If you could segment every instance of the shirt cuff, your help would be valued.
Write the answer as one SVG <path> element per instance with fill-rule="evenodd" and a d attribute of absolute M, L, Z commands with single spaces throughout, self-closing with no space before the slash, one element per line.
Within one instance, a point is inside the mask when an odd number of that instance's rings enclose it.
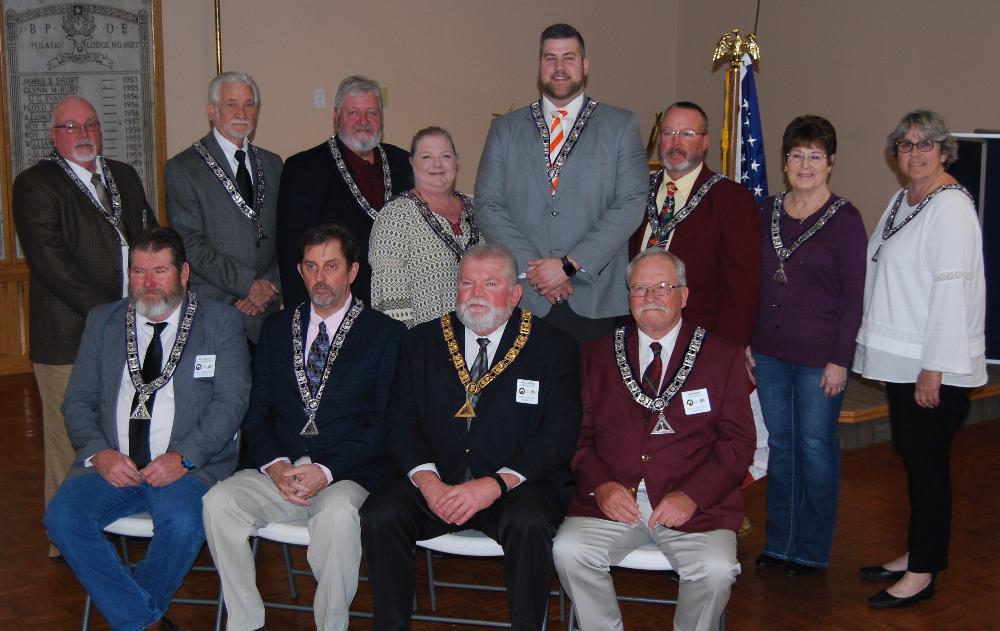
<path fill-rule="evenodd" d="M 327 482 L 328 487 L 333 481 L 333 476 L 331 470 L 326 466 L 322 464 L 318 463 L 312 463 L 319 467 L 325 475 Z"/>
<path fill-rule="evenodd" d="M 416 484 L 412 478 L 415 473 L 422 471 L 431 471 L 440 478 L 440 475 L 434 463 L 424 463 L 426 464 L 419 465 L 410 470 L 407 475 L 411 482 L 416 486 Z"/>
<path fill-rule="evenodd" d="M 503 467 L 496 472 L 499 474 L 508 474 L 513 475 L 518 478 L 520 484 L 526 482 L 526 477 L 515 471 L 507 467 Z"/>
<path fill-rule="evenodd" d="M 263 474 L 267 475 L 266 469 L 277 462 L 282 461 L 286 463 L 291 464 L 290 458 L 285 457 L 279 457 L 264 465 L 259 468 L 259 471 Z"/>

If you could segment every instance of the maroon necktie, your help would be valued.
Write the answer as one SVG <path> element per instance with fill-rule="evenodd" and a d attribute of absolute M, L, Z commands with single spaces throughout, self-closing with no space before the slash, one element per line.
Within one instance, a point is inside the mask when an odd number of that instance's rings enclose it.
<path fill-rule="evenodd" d="M 648 395 L 655 398 L 658 393 L 662 370 L 661 349 L 663 348 L 659 342 L 653 342 L 649 345 L 653 353 L 653 358 L 643 374 L 642 379 L 642 385 Z"/>

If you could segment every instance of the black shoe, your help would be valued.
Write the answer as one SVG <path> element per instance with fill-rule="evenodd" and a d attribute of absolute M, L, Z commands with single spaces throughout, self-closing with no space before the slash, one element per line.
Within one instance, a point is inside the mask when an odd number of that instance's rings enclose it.
<path fill-rule="evenodd" d="M 758 570 L 765 570 L 780 566 L 784 563 L 784 560 L 771 556 L 765 553 L 762 553 L 756 558 L 755 565 Z"/>
<path fill-rule="evenodd" d="M 886 581 L 895 582 L 901 579 L 906 571 L 896 571 L 887 569 L 882 566 L 865 566 L 860 568 L 860 573 L 863 578 L 870 581 Z"/>
<path fill-rule="evenodd" d="M 803 565 L 793 561 L 789 561 L 786 565 L 784 572 L 786 576 L 793 577 L 801 577 L 809 575 L 815 572 L 818 568 L 814 566 Z"/>
<path fill-rule="evenodd" d="M 909 597 L 896 597 L 883 590 L 868 599 L 870 606 L 877 609 L 895 609 L 909 606 L 932 599 L 935 593 L 935 584 L 933 580 L 929 585 L 919 592 Z"/>
<path fill-rule="evenodd" d="M 182 631 L 180 627 L 165 617 L 160 619 L 159 631 Z"/>

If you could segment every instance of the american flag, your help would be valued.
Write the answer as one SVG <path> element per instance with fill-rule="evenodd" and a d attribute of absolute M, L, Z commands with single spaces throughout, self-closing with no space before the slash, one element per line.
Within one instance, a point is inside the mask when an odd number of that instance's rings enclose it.
<path fill-rule="evenodd" d="M 758 204 L 768 197 L 768 190 L 766 168 L 760 114 L 751 59 L 747 53 L 743 58 L 740 70 L 740 141 L 738 145 L 736 180 L 753 192 L 755 200 Z"/>

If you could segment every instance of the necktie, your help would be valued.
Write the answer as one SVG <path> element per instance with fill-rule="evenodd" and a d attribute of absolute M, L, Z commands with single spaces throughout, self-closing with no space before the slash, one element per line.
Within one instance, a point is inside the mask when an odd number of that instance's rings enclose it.
<path fill-rule="evenodd" d="M 306 364 L 306 374 L 311 392 L 316 396 L 322 377 L 331 346 L 330 340 L 325 322 L 320 321 L 319 330 L 317 335 L 310 348 Z"/>
<path fill-rule="evenodd" d="M 101 175 L 97 173 L 92 173 L 91 182 L 94 186 L 97 199 L 108 213 L 112 213 L 112 208 L 109 196 Z"/>
<path fill-rule="evenodd" d="M 250 208 L 254 208 L 254 190 L 250 175 L 244 160 L 247 154 L 242 150 L 236 150 L 235 155 L 238 165 L 236 173 L 236 184 L 240 194 L 243 198 L 245 202 Z"/>
<path fill-rule="evenodd" d="M 549 141 L 549 161 L 550 165 L 554 165 L 559 152 L 565 139 L 565 133 L 563 127 L 563 120 L 568 114 L 567 110 L 559 109 L 550 111 L 553 118 L 550 128 Z M 550 191 L 554 192 L 558 185 L 558 176 L 552 179 Z"/>
<path fill-rule="evenodd" d="M 487 348 L 490 342 L 489 338 L 476 338 L 480 348 L 470 370 L 470 376 L 473 382 L 477 381 L 488 371 L 488 353 Z M 471 470 L 467 465 L 464 475 L 463 481 L 468 481 L 474 479 Z M 477 393 L 469 397 L 469 400 L 474 407 L 480 395 Z M 468 430 L 471 426 L 471 418 L 466 418 Z"/>
<path fill-rule="evenodd" d="M 655 398 L 659 391 L 659 387 L 663 366 L 662 367 L 661 353 L 662 345 L 658 342 L 651 342 L 650 347 L 653 353 L 653 359 L 647 367 L 642 376 L 642 385 L 648 395 Z"/>
<path fill-rule="evenodd" d="M 151 461 L 149 434 L 156 394 L 154 391 L 150 396 L 145 405 L 150 417 L 144 419 L 130 418 L 129 425 L 129 456 L 140 470 Z M 158 377 L 162 371 L 163 353 L 160 335 L 167 326 L 167 322 L 148 322 L 147 325 L 152 326 L 154 331 L 153 336 L 146 351 L 141 367 L 141 374 L 144 383 L 148 384 Z M 134 396 L 131 408 L 133 416 L 139 400 L 138 391 Z"/>
<path fill-rule="evenodd" d="M 658 217 L 657 226 L 662 226 L 670 220 L 673 216 L 675 208 L 675 195 L 677 190 L 677 186 L 675 182 L 669 181 L 666 187 L 666 195 Z M 657 242 L 656 233 L 652 233 L 646 247 L 653 247 Z"/>

